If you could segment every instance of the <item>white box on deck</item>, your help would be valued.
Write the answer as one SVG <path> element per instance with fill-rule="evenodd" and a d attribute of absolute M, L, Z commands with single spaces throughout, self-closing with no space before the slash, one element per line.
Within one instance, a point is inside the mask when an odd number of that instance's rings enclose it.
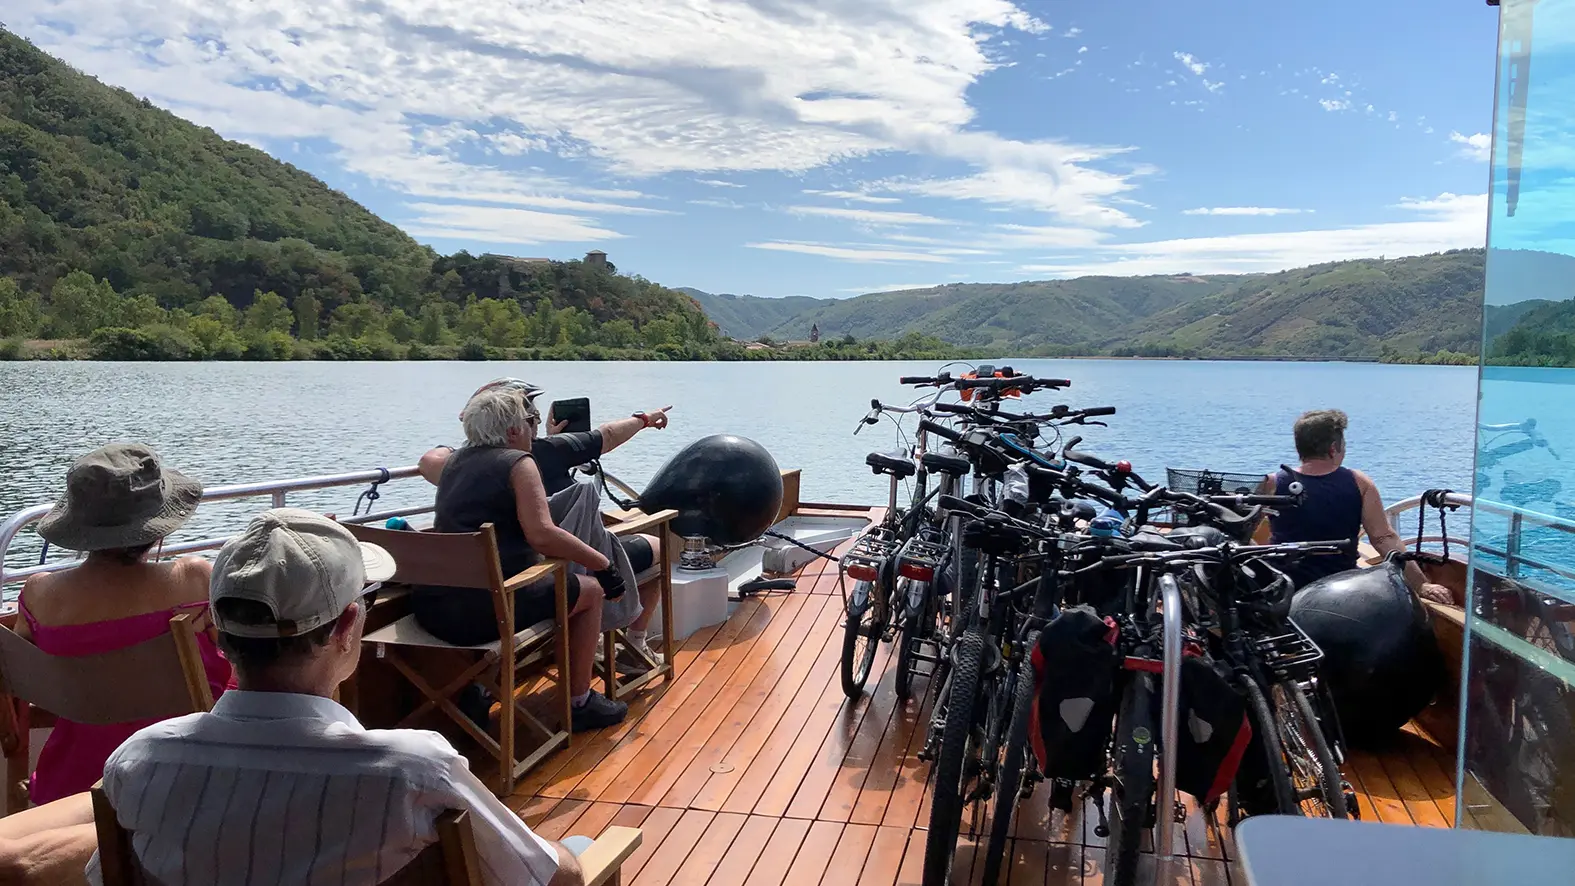
<path fill-rule="evenodd" d="M 693 571 L 674 568 L 672 575 L 672 587 L 674 644 L 678 643 L 699 629 L 724 622 L 729 616 L 729 599 L 730 578 L 727 569 L 718 567 L 709 570 Z"/>

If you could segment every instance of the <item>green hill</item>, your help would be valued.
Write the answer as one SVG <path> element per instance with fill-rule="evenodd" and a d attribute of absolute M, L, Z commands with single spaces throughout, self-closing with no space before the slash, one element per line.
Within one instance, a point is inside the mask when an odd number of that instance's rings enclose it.
<path fill-rule="evenodd" d="M 887 338 L 907 332 L 924 332 L 974 352 L 1011 356 L 1062 355 L 1258 357 L 1464 361 L 1479 350 L 1485 250 L 1475 249 L 1396 259 L 1369 259 L 1329 263 L 1269 274 L 1196 276 L 1100 277 L 1007 284 L 953 284 L 929 289 L 874 293 L 843 300 L 764 298 L 694 294 L 729 334 L 742 338 L 804 339 L 815 324 L 824 338 Z M 1520 346 L 1531 356 L 1552 343 L 1528 344 L 1528 326 L 1545 317 L 1538 307 L 1575 294 L 1575 258 L 1544 252 L 1494 251 L 1493 264 L 1495 295 L 1519 298 L 1514 304 L 1488 306 L 1490 339 L 1521 327 Z"/>
<path fill-rule="evenodd" d="M 84 339 L 94 335 L 94 353 L 117 357 L 338 357 L 432 356 L 460 350 L 473 357 L 525 348 L 560 356 L 627 356 L 710 357 L 729 347 L 690 297 L 615 269 L 581 262 L 520 263 L 493 256 L 440 256 L 314 177 L 251 147 L 228 140 L 72 69 L 0 28 L 0 336 L 15 355 L 18 339 Z"/>

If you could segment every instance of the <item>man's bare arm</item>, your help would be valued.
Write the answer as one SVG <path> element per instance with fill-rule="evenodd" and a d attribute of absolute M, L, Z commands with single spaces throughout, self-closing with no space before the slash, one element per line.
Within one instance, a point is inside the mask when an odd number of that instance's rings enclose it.
<path fill-rule="evenodd" d="M 610 452 L 625 443 L 647 427 L 646 419 L 631 416 L 627 418 L 605 423 L 599 426 L 602 437 L 602 453 Z M 668 407 L 649 411 L 645 414 L 651 422 L 649 426 L 659 429 L 666 427 Z"/>
<path fill-rule="evenodd" d="M 435 486 L 439 485 L 440 477 L 448 459 L 455 452 L 452 447 L 440 446 L 432 449 L 421 456 L 418 462 L 418 471 L 425 480 Z"/>
<path fill-rule="evenodd" d="M 1384 508 L 1380 494 L 1374 482 L 1362 472 L 1354 471 L 1362 498 L 1362 524 L 1371 545 L 1382 556 L 1405 550 L 1401 538 L 1390 522 Z M 1415 562 L 1407 562 L 1404 569 L 1405 579 L 1411 590 L 1425 599 L 1446 603 L 1453 603 L 1453 597 L 1447 588 L 1429 581 Z"/>

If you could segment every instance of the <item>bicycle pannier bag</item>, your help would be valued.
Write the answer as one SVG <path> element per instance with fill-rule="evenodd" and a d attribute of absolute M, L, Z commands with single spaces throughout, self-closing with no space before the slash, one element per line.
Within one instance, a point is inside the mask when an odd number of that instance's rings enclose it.
<path fill-rule="evenodd" d="M 1041 633 L 1031 657 L 1035 681 L 1035 694 L 1030 736 L 1035 754 L 1045 775 L 1053 779 L 1079 780 L 1092 778 L 1105 770 L 1107 748 L 1117 704 L 1115 681 L 1119 660 L 1115 644 L 1117 629 L 1114 620 L 1100 617 L 1088 606 L 1064 609 Z"/>

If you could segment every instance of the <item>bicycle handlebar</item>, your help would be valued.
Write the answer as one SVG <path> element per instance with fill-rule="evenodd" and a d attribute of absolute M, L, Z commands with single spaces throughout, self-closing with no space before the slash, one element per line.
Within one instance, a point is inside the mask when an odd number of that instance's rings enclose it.
<path fill-rule="evenodd" d="M 920 430 L 940 437 L 954 443 L 959 443 L 964 438 L 962 434 L 944 425 L 923 418 L 919 423 Z"/>
<path fill-rule="evenodd" d="M 1352 540 L 1342 541 L 1290 542 L 1262 545 L 1238 545 L 1232 544 L 1164 552 L 1143 552 L 1102 556 L 1097 562 L 1073 571 L 1073 574 L 1082 574 L 1099 570 L 1149 564 L 1172 564 L 1190 562 L 1236 562 L 1249 559 L 1281 558 L 1293 556 L 1343 553 L 1349 550 Z"/>

